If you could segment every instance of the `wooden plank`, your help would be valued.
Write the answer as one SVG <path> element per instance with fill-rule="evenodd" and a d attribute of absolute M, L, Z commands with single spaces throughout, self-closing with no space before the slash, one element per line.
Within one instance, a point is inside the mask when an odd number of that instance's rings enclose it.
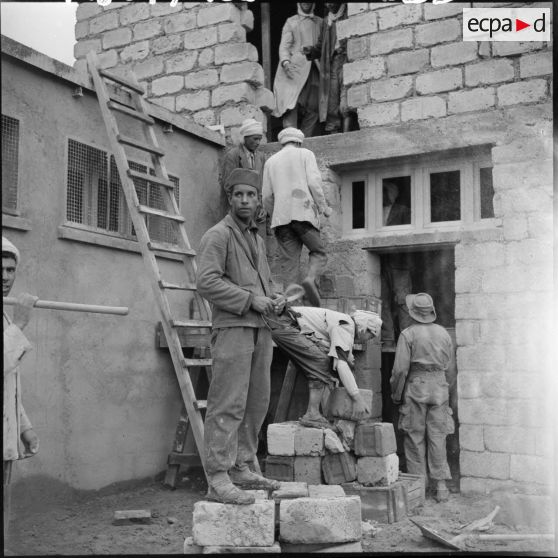
<path fill-rule="evenodd" d="M 177 466 L 187 466 L 191 467 L 196 466 L 201 466 L 201 461 L 199 455 L 193 454 L 186 454 L 174 452 L 170 452 L 168 459 L 168 465 Z"/>
<path fill-rule="evenodd" d="M 189 422 L 188 416 L 185 408 L 183 404 L 181 413 L 177 425 L 171 453 L 183 453 L 188 432 Z M 180 463 L 170 463 L 169 460 L 167 469 L 163 483 L 167 486 L 174 489 L 175 488 L 180 467 Z"/>
<path fill-rule="evenodd" d="M 172 290 L 196 291 L 197 289 L 196 285 L 192 283 L 173 283 L 162 280 L 159 280 L 159 284 L 161 288 Z"/>
<path fill-rule="evenodd" d="M 129 106 L 118 103 L 109 100 L 108 105 L 111 110 L 115 110 L 127 115 L 131 117 L 142 121 L 150 125 L 154 125 L 155 121 L 150 117 L 131 108 Z"/>
<path fill-rule="evenodd" d="M 182 348 L 205 348 L 210 346 L 211 334 L 209 333 L 201 333 L 189 328 L 178 328 L 177 331 Z M 156 330 L 156 346 L 159 348 L 168 348 L 168 344 L 160 321 Z"/>
<path fill-rule="evenodd" d="M 168 188 L 173 189 L 175 188 L 175 184 L 172 181 L 164 179 L 165 178 L 150 175 L 130 169 L 129 168 L 127 174 L 132 178 L 140 179 L 148 182 L 154 184 Z"/>
<path fill-rule="evenodd" d="M 212 328 L 212 325 L 211 321 L 204 321 L 200 320 L 188 319 L 178 320 L 172 319 L 170 321 L 170 325 L 175 328 L 182 327 Z"/>
<path fill-rule="evenodd" d="M 264 87 L 271 89 L 271 75 L 272 71 L 271 64 L 270 26 L 270 4 L 266 2 L 262 2 L 260 5 L 261 13 L 261 33 L 262 55 L 262 64 L 264 71 Z"/>
<path fill-rule="evenodd" d="M 185 255 L 190 256 L 195 256 L 196 252 L 189 248 L 182 248 L 178 246 L 172 246 L 160 243 L 149 241 L 147 244 L 148 249 L 152 251 L 156 251 L 170 253 Z"/>
<path fill-rule="evenodd" d="M 140 150 L 160 156 L 164 156 L 165 152 L 156 146 L 148 144 L 130 137 L 121 134 L 117 134 L 117 141 L 122 144 L 130 146 Z"/>
<path fill-rule="evenodd" d="M 185 358 L 183 362 L 185 366 L 190 367 L 194 367 L 211 366 L 212 364 L 212 359 L 208 358 L 209 359 L 189 358 Z"/>
<path fill-rule="evenodd" d="M 119 510 L 114 512 L 113 525 L 122 525 L 135 523 L 146 524 L 151 524 L 151 510 Z"/>
<path fill-rule="evenodd" d="M 144 88 L 135 81 L 134 82 L 134 78 L 128 79 L 122 76 L 108 70 L 100 69 L 99 74 L 104 77 L 135 92 L 142 95 L 145 94 Z"/>
<path fill-rule="evenodd" d="M 274 422 L 276 423 L 285 421 L 287 417 L 289 406 L 292 396 L 298 371 L 295 365 L 290 360 L 286 369 L 284 380 L 275 413 Z"/>
<path fill-rule="evenodd" d="M 161 209 L 155 208 L 140 204 L 138 204 L 137 209 L 140 213 L 159 217 L 164 218 L 178 222 L 184 222 L 185 220 L 183 216 L 179 214 L 173 214 Z"/>

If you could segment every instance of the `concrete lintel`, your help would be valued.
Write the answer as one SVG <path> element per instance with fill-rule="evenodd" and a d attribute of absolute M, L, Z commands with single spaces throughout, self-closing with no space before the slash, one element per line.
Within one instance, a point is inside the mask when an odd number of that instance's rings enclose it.
<path fill-rule="evenodd" d="M 45 55 L 2 34 L 1 39 L 1 51 L 3 56 L 8 56 L 22 63 L 27 64 L 94 93 L 94 88 L 91 79 L 84 76 L 69 66 Z M 168 123 L 185 132 L 196 136 L 201 139 L 225 147 L 226 141 L 219 133 L 206 128 L 177 114 L 173 113 L 162 107 L 147 101 L 149 114 L 153 117 L 163 122 Z"/>

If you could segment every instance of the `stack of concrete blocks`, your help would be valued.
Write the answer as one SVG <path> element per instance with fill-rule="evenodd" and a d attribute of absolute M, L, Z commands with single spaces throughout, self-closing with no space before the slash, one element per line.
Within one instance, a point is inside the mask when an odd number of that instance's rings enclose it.
<path fill-rule="evenodd" d="M 256 503 L 249 505 L 236 505 L 202 501 L 194 504 L 192 536 L 185 539 L 184 554 L 231 554 L 307 553 L 320 552 L 362 552 L 361 540 L 362 534 L 360 500 L 357 495 L 347 497 L 340 486 L 311 485 L 295 482 L 287 482 L 269 496 L 268 491 L 249 491 L 256 495 Z"/>

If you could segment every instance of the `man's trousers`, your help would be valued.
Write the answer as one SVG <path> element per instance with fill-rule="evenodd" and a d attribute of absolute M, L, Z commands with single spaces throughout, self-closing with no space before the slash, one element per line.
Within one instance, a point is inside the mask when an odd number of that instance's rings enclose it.
<path fill-rule="evenodd" d="M 433 480 L 442 480 L 451 479 L 446 450 L 446 436 L 454 432 L 454 424 L 452 412 L 449 406 L 449 398 L 448 385 L 443 371 L 411 371 L 408 378 L 404 398 L 404 402 L 399 411 L 399 429 L 404 432 L 404 450 L 408 473 L 423 475 L 426 479 L 426 461 L 430 475 Z"/>
<path fill-rule="evenodd" d="M 218 328 L 212 332 L 211 355 L 213 360 L 211 381 L 208 393 L 204 432 L 204 440 L 206 460 L 206 473 L 211 474 L 228 471 L 234 464 L 241 467 L 252 462 L 256 456 L 258 441 L 258 435 L 267 412 L 270 398 L 270 370 L 273 349 L 270 330 L 264 328 L 242 327 Z"/>

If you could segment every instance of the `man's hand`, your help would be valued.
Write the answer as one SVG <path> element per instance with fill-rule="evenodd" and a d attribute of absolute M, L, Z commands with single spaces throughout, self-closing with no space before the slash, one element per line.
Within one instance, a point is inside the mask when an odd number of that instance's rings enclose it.
<path fill-rule="evenodd" d="M 278 294 L 274 294 L 272 298 L 273 299 L 274 307 L 274 312 L 277 314 L 281 314 L 285 307 L 286 302 L 286 298 L 282 295 Z"/>
<path fill-rule="evenodd" d="M 353 403 L 352 416 L 355 420 L 360 420 L 370 415 L 371 411 L 370 407 L 364 400 L 359 392 L 356 393 L 353 399 Z"/>
<path fill-rule="evenodd" d="M 392 394 L 391 398 L 393 403 L 396 405 L 401 405 L 402 402 L 401 397 L 400 395 L 394 395 Z"/>
<path fill-rule="evenodd" d="M 264 296 L 255 296 L 252 301 L 251 306 L 252 309 L 262 314 L 268 314 L 274 310 L 274 303 L 272 299 L 268 297 Z"/>
<path fill-rule="evenodd" d="M 28 323 L 31 316 L 32 308 L 38 299 L 36 296 L 26 293 L 22 293 L 17 297 L 17 301 L 14 306 L 13 319 L 13 323 L 22 330 L 25 328 Z"/>
<path fill-rule="evenodd" d="M 333 212 L 333 209 L 331 208 L 332 207 L 326 206 L 323 211 L 323 215 L 327 218 L 328 217 L 330 217 Z"/>
<path fill-rule="evenodd" d="M 21 434 L 21 439 L 24 445 L 26 454 L 37 454 L 39 447 L 39 439 L 37 435 L 33 429 L 28 429 Z"/>
<path fill-rule="evenodd" d="M 338 362 L 339 362 L 338 358 L 334 357 L 333 356 L 332 369 L 335 371 L 337 371 L 338 366 Z"/>
<path fill-rule="evenodd" d="M 282 66 L 284 70 L 286 75 L 289 79 L 293 79 L 294 77 L 294 72 L 291 67 L 291 65 L 289 61 L 286 61 Z"/>

